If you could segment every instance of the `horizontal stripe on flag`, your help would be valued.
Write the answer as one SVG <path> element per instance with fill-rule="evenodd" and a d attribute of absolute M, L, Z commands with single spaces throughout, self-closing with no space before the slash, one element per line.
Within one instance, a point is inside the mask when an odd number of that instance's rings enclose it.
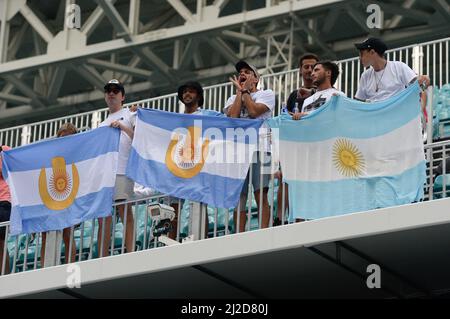
<path fill-rule="evenodd" d="M 144 159 L 132 148 L 129 159 L 129 164 L 127 168 L 127 175 L 139 184 L 155 189 L 162 193 L 175 196 L 181 198 L 206 203 L 214 207 L 231 208 L 236 205 L 236 200 L 239 196 L 246 174 L 240 179 L 224 177 L 201 172 L 188 180 L 174 176 L 167 168 L 165 164 L 158 162 Z M 137 166 L 140 169 L 130 169 Z"/>
<path fill-rule="evenodd" d="M 380 208 L 411 203 L 415 201 L 419 201 L 423 196 L 423 185 L 416 182 L 419 180 L 425 180 L 426 172 L 426 167 L 424 160 L 414 167 L 396 176 L 389 176 L 369 178 L 351 179 L 328 182 L 315 182 L 284 180 L 289 184 L 290 210 L 294 213 L 290 218 L 314 219 Z M 292 200 L 295 198 L 300 200 Z"/>
<path fill-rule="evenodd" d="M 12 206 L 11 223 L 11 234 L 14 235 L 21 233 L 25 233 L 40 232 L 50 230 L 60 230 L 90 219 L 110 216 L 112 212 L 112 208 L 111 204 L 114 192 L 114 187 L 107 187 L 98 192 L 85 195 L 76 199 L 70 207 L 66 209 L 58 211 L 54 211 L 54 214 L 48 215 L 48 209 L 43 205 L 29 206 L 25 208 L 17 206 Z M 12 219 L 20 215 L 23 221 L 15 221 Z M 19 228 L 22 223 L 22 229 Z"/>
<path fill-rule="evenodd" d="M 244 119 L 224 117 L 199 115 L 193 114 L 183 114 L 150 109 L 144 109 L 140 108 L 138 111 L 138 119 L 148 124 L 160 127 L 165 130 L 172 131 L 177 128 L 193 126 L 197 123 L 201 123 L 203 132 L 209 129 L 216 129 L 220 130 L 225 138 L 226 134 L 226 130 L 232 127 L 248 127 L 259 128 L 262 124 L 264 120 L 250 119 Z M 235 124 L 230 125 L 230 121 Z M 165 118 L 168 120 L 161 120 Z"/>
<path fill-rule="evenodd" d="M 76 198 L 82 197 L 89 193 L 95 193 L 106 187 L 114 187 L 115 181 L 115 174 L 110 173 L 116 171 L 118 159 L 118 152 L 112 152 L 103 155 L 76 163 L 80 183 Z M 15 194 L 16 200 L 22 207 L 38 205 L 42 204 L 42 200 L 39 194 L 39 177 L 41 169 L 13 172 L 8 175 L 8 180 L 12 180 L 16 191 Z M 71 174 L 72 170 L 71 163 L 66 163 L 66 172 Z M 47 179 L 52 172 L 52 168 L 46 168 Z"/>
<path fill-rule="evenodd" d="M 248 170 L 248 163 L 251 159 L 253 153 L 256 149 L 256 145 L 250 144 L 239 143 L 223 140 L 211 140 L 209 144 L 206 160 L 201 172 L 225 177 L 240 179 L 244 179 Z M 140 121 L 138 129 L 141 137 L 133 139 L 133 147 L 142 159 L 147 160 L 153 160 L 165 166 L 166 154 L 172 136 L 172 132 Z"/>
<path fill-rule="evenodd" d="M 405 125 L 382 136 L 368 139 L 346 139 L 357 148 L 357 149 L 363 156 L 365 168 L 360 176 L 361 178 L 378 176 L 397 175 L 408 169 L 415 166 L 419 163 L 424 160 L 423 145 L 421 141 L 420 128 L 420 119 L 417 117 Z M 341 174 L 333 162 L 333 149 L 340 137 L 337 137 L 323 141 L 311 143 L 304 143 L 280 140 L 280 149 L 289 151 L 280 154 L 280 159 L 283 167 L 289 168 L 282 172 L 288 180 L 317 181 L 333 181 L 349 178 Z"/>
<path fill-rule="evenodd" d="M 74 163 L 97 157 L 102 154 L 117 151 L 118 144 L 110 142 L 115 139 L 119 140 L 120 130 L 115 128 L 107 127 L 103 127 L 92 130 L 76 134 L 66 136 L 61 138 L 57 138 L 31 144 L 13 149 L 5 154 L 8 158 L 8 172 L 38 170 L 44 167 L 51 167 L 51 162 L 52 158 L 57 157 L 71 158 Z M 100 139 L 103 143 L 98 143 Z M 112 140 L 104 140 L 108 138 Z M 82 152 L 78 151 L 82 148 Z M 108 131 L 109 134 L 104 134 Z"/>
<path fill-rule="evenodd" d="M 269 120 L 270 127 L 282 127 L 280 139 L 285 140 L 303 142 L 313 142 L 325 140 L 338 136 L 349 138 L 371 138 L 383 135 L 393 130 L 406 124 L 420 115 L 419 93 L 420 89 L 417 82 L 390 99 L 387 105 L 386 100 L 370 103 L 365 103 L 361 102 L 341 96 L 334 96 L 325 104 L 311 114 L 298 121 L 293 120 L 288 116 L 280 117 Z"/>

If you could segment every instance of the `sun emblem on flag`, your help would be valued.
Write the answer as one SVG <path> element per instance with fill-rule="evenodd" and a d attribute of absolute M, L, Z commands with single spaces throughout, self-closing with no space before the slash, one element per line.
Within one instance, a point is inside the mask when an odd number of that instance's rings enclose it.
<path fill-rule="evenodd" d="M 187 128 L 188 133 L 185 135 L 174 134 L 167 150 L 166 155 L 166 165 L 171 173 L 178 177 L 185 178 L 191 178 L 200 173 L 204 165 L 206 156 L 208 153 L 209 140 L 205 139 L 201 142 L 201 129 L 197 127 L 192 126 Z"/>
<path fill-rule="evenodd" d="M 47 180 L 46 168 L 42 168 L 39 177 L 39 193 L 42 200 L 46 207 L 52 210 L 62 210 L 72 205 L 78 192 L 79 184 L 79 175 L 75 164 L 72 164 L 72 176 L 69 175 L 66 170 L 66 163 L 64 157 L 56 157 L 52 159 L 52 172 Z"/>
<path fill-rule="evenodd" d="M 333 147 L 333 162 L 335 166 L 341 174 L 347 177 L 357 177 L 361 176 L 365 168 L 365 163 L 364 158 L 362 154 L 355 145 L 346 139 L 338 139 L 335 143 Z"/>

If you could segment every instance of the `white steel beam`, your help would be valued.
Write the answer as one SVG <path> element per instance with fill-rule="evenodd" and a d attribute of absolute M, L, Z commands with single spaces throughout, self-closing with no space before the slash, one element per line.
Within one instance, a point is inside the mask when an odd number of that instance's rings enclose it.
<path fill-rule="evenodd" d="M 240 59 L 236 53 L 229 47 L 227 43 L 220 38 L 216 37 L 217 38 L 208 39 L 208 43 L 221 55 L 230 63 L 233 64 L 240 60 Z"/>
<path fill-rule="evenodd" d="M 108 18 L 116 31 L 118 37 L 122 37 L 128 42 L 132 40 L 130 33 L 130 31 L 120 15 L 109 0 L 95 0 L 98 4 L 103 10 L 105 14 Z"/>
<path fill-rule="evenodd" d="M 406 8 L 395 4 L 387 3 L 376 0 L 371 0 L 371 3 L 379 5 L 383 11 L 392 13 L 396 14 L 421 22 L 428 22 L 432 16 L 432 14 L 422 11 L 410 8 Z"/>
<path fill-rule="evenodd" d="M 139 50 L 135 50 L 135 53 L 139 55 L 143 61 L 145 63 L 161 72 L 161 74 L 165 77 L 171 82 L 176 82 L 176 80 L 171 71 L 172 69 L 154 53 L 147 47 L 144 48 Z"/>
<path fill-rule="evenodd" d="M 214 0 L 214 1 L 213 5 L 217 7 L 219 10 L 220 11 L 228 4 L 229 0 Z"/>
<path fill-rule="evenodd" d="M 66 73 L 66 68 L 62 66 L 58 66 L 60 67 L 56 67 L 54 71 L 51 79 L 49 84 L 47 97 L 49 101 L 55 101 L 59 95 L 60 90 Z"/>
<path fill-rule="evenodd" d="M 141 59 L 139 56 L 135 55 L 128 64 L 128 67 L 133 68 L 137 68 L 141 61 Z M 118 77 L 121 83 L 126 83 L 131 76 L 129 75 L 131 74 L 119 74 Z"/>
<path fill-rule="evenodd" d="M 72 65 L 71 68 L 80 74 L 84 79 L 90 83 L 95 87 L 98 89 L 102 89 L 106 82 L 106 81 L 92 66 L 84 65 Z"/>
<path fill-rule="evenodd" d="M 20 12 L 28 22 L 39 35 L 48 43 L 52 41 L 54 37 L 53 35 L 48 29 L 45 25 L 34 13 L 28 6 L 29 5 L 25 4 L 20 8 Z"/>
<path fill-rule="evenodd" d="M 86 21 L 81 28 L 81 32 L 88 37 L 95 29 L 97 26 L 101 21 L 104 16 L 104 12 L 102 8 L 98 5 L 96 8 Z M 110 0 L 110 3 L 113 4 L 117 1 L 115 0 Z"/>
<path fill-rule="evenodd" d="M 192 24 L 168 28 L 142 34 L 135 36 L 131 42 L 127 42 L 122 39 L 113 40 L 87 46 L 83 47 L 76 51 L 70 51 L 58 52 L 58 54 L 50 54 L 8 62 L 0 65 L 0 75 L 18 72 L 31 69 L 35 69 L 47 65 L 75 61 L 104 54 L 108 54 L 112 51 L 135 48 L 159 41 L 173 39 L 181 36 L 186 37 L 190 36 L 196 33 L 228 28 L 232 26 L 237 25 L 245 21 L 249 22 L 264 19 L 268 19 L 295 11 L 303 10 L 317 6 L 316 0 L 303 0 L 292 2 L 284 1 L 277 5 L 269 8 L 263 8 L 212 19 L 206 19 L 199 23 Z M 343 0 L 322 0 L 323 4 L 331 4 L 339 2 Z"/>
<path fill-rule="evenodd" d="M 193 24 L 197 22 L 196 20 L 189 9 L 179 0 L 167 0 L 168 2 L 179 14 L 187 23 L 191 23 Z"/>
<path fill-rule="evenodd" d="M 258 38 L 254 36 L 243 33 L 228 30 L 224 30 L 221 34 L 221 37 L 239 41 L 240 42 L 251 44 L 261 45 L 261 39 Z"/>
<path fill-rule="evenodd" d="M 308 27 L 304 21 L 297 16 L 296 15 L 292 15 L 292 17 L 297 24 L 312 38 L 314 42 L 318 45 L 327 53 L 332 57 L 335 58 L 336 56 L 334 52 L 330 50 L 330 49 L 326 44 L 319 36 L 316 32 Z"/>
<path fill-rule="evenodd" d="M 108 70 L 117 71 L 121 73 L 124 73 L 141 78 L 148 79 L 152 74 L 152 72 L 144 70 L 129 66 L 130 65 L 123 65 L 93 58 L 91 58 L 86 61 L 87 65 L 88 64 L 106 69 Z"/>
<path fill-rule="evenodd" d="M 130 0 L 130 6 L 129 15 L 128 28 L 130 32 L 130 34 L 134 35 L 138 34 L 139 30 L 140 20 L 139 22 L 140 10 L 140 0 Z"/>
<path fill-rule="evenodd" d="M 450 6 L 446 0 L 437 0 L 432 2 L 433 5 L 436 9 L 444 18 L 447 22 L 450 22 Z"/>
<path fill-rule="evenodd" d="M 19 30 L 15 33 L 9 44 L 7 56 L 7 60 L 13 60 L 16 56 L 16 54 L 28 29 L 29 25 L 25 23 L 20 26 Z"/>
<path fill-rule="evenodd" d="M 0 21 L 1 25 L 0 32 L 0 63 L 3 63 L 7 61 L 8 46 L 9 30 L 10 25 L 8 19 L 8 5 L 9 1 L 4 1 L 3 4 L 4 7 L 2 8 L 3 12 L 0 12 Z"/>
<path fill-rule="evenodd" d="M 33 89 L 30 88 L 30 87 L 17 77 L 13 75 L 6 75 L 4 76 L 3 76 L 5 80 L 11 83 L 15 86 L 15 88 L 22 92 L 25 95 L 32 99 L 32 103 L 31 101 L 32 106 L 35 106 L 41 108 L 45 108 L 45 106 L 40 100 L 40 98 Z"/>
<path fill-rule="evenodd" d="M 32 100 L 31 98 L 28 98 L 21 96 L 10 94 L 0 92 L 0 99 L 10 103 L 23 105 L 24 104 L 30 104 Z"/>
<path fill-rule="evenodd" d="M 399 25 L 403 18 L 403 16 L 401 15 L 395 15 L 387 26 L 388 30 L 389 28 L 391 29 L 395 28 Z M 406 0 L 402 5 L 403 8 L 409 9 L 412 7 L 416 0 Z"/>

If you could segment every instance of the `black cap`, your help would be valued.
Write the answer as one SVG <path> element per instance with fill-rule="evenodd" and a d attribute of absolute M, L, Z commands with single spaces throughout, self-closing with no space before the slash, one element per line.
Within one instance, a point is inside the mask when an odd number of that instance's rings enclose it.
<path fill-rule="evenodd" d="M 191 88 L 195 89 L 200 97 L 199 101 L 198 106 L 202 106 L 204 102 L 203 91 L 203 89 L 199 82 L 191 81 L 181 85 L 178 89 L 178 97 L 183 103 L 183 91 L 187 88 Z"/>
<path fill-rule="evenodd" d="M 258 71 L 256 67 L 250 64 L 249 65 L 246 61 L 240 60 L 242 61 L 237 62 L 235 66 L 237 72 L 240 72 L 241 69 L 245 67 L 246 68 L 252 70 L 254 73 L 256 78 L 259 80 L 260 76 Z"/>
<path fill-rule="evenodd" d="M 368 39 L 361 43 L 355 43 L 355 47 L 359 50 L 368 49 L 372 49 L 380 55 L 383 55 L 387 48 L 386 44 L 381 40 L 377 38 L 368 38 Z"/>
<path fill-rule="evenodd" d="M 124 87 L 121 82 L 116 79 L 113 79 L 109 81 L 108 82 L 104 87 L 104 89 L 105 91 L 111 87 L 115 86 L 116 87 L 121 91 L 124 96 L 125 94 L 125 92 Z"/>

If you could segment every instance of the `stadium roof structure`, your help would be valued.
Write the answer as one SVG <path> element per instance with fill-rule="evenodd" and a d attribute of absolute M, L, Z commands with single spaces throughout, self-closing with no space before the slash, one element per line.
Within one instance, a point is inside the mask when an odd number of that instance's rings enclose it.
<path fill-rule="evenodd" d="M 175 245 L 76 263 L 80 268 L 81 288 L 67 289 L 68 265 L 64 265 L 18 273 L 0 277 L 0 298 L 206 298 L 285 298 L 411 298 L 448 297 L 450 290 L 450 257 L 449 253 L 450 227 L 450 199 L 436 200 L 322 219 Z M 371 265 L 379 266 L 380 282 L 379 288 L 369 288 L 367 284 L 373 271 Z"/>
<path fill-rule="evenodd" d="M 450 26 L 450 14 L 448 0 L 372 0 L 368 1 L 350 0 L 166 0 L 65 0 L 0 0 L 0 127 L 7 127 L 104 107 L 102 89 L 107 80 L 118 77 L 125 84 L 128 102 L 174 92 L 183 80 L 197 80 L 206 85 L 225 82 L 234 71 L 233 64 L 241 58 L 247 59 L 266 73 L 296 68 L 298 56 L 310 50 L 325 58 L 340 59 L 356 55 L 353 43 L 371 36 L 380 36 L 392 47 L 446 37 Z M 366 22 L 370 14 L 367 9 L 370 4 L 380 6 L 384 16 L 382 29 L 370 28 Z M 80 9 L 80 29 L 74 28 L 76 20 L 77 7 Z"/>

